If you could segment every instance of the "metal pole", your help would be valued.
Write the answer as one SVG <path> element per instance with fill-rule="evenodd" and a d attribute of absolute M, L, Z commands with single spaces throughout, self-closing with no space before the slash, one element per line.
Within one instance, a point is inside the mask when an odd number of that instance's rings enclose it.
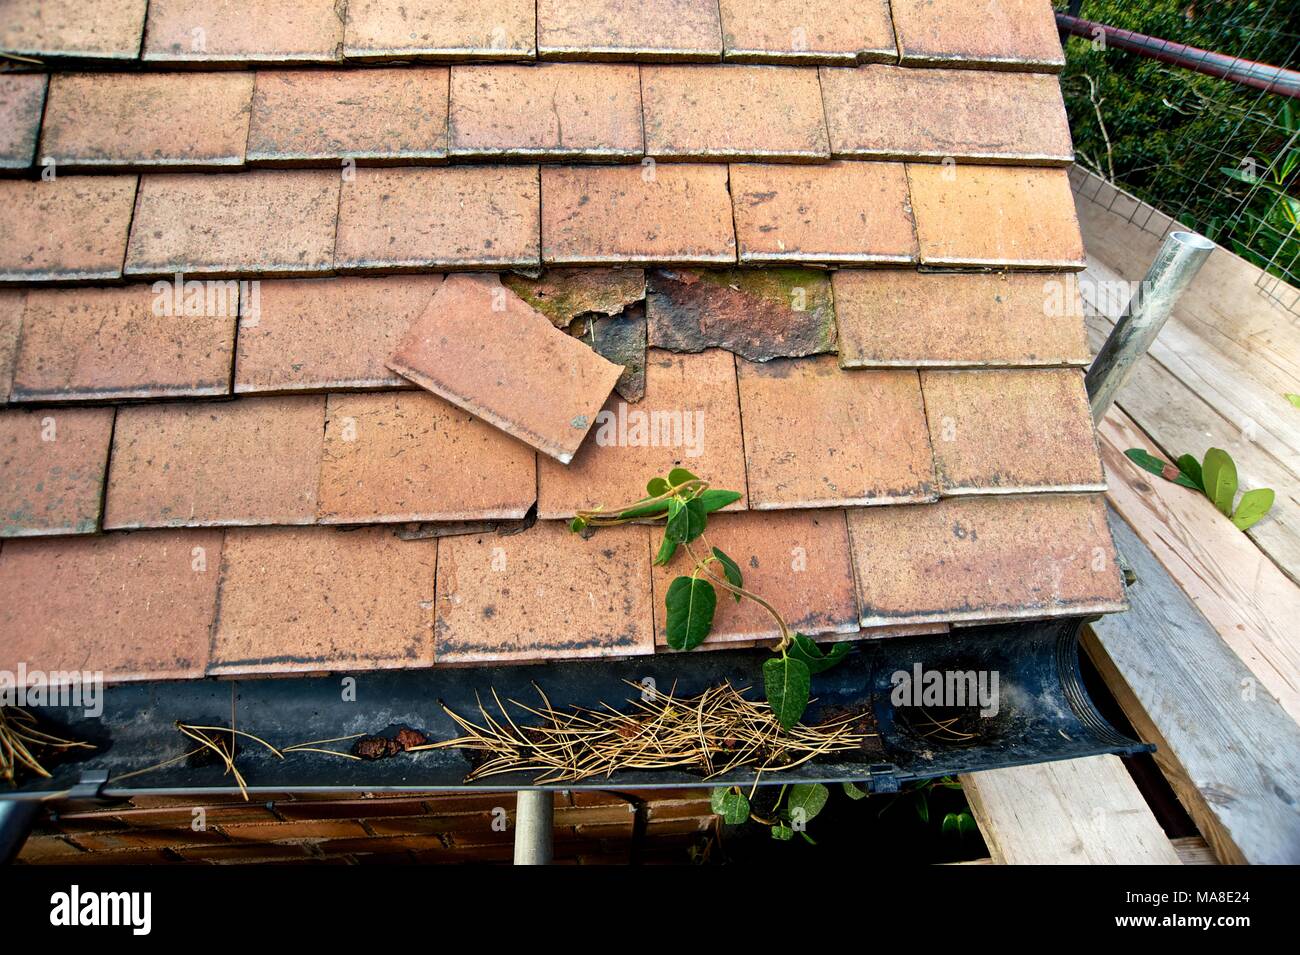
<path fill-rule="evenodd" d="M 40 807 L 40 802 L 33 800 L 1 800 L 0 805 L 0 865 L 7 865 L 15 859 L 21 850 L 29 834 L 33 822 Z"/>
<path fill-rule="evenodd" d="M 548 865 L 552 862 L 554 795 L 551 790 L 522 790 L 517 792 L 514 850 L 514 865 Z"/>
<path fill-rule="evenodd" d="M 1190 283 L 1215 247 L 1213 242 L 1195 233 L 1176 231 L 1167 236 L 1143 280 L 1130 299 L 1123 313 L 1087 372 L 1086 385 L 1094 422 L 1100 422 L 1137 362 L 1147 351 L 1168 318 L 1176 301 Z"/>

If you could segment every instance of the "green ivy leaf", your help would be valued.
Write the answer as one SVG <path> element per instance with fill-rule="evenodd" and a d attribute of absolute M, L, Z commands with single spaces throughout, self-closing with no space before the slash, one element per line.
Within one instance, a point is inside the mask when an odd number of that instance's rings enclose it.
<path fill-rule="evenodd" d="M 970 812 L 964 811 L 958 814 L 958 831 L 961 836 L 973 835 L 978 832 L 978 826 L 973 816 Z"/>
<path fill-rule="evenodd" d="M 620 512 L 616 516 L 622 518 L 640 518 L 658 516 L 668 510 L 670 501 L 660 501 L 652 503 L 638 503 Z"/>
<path fill-rule="evenodd" d="M 668 479 L 669 486 L 676 487 L 691 481 L 699 480 L 696 475 L 683 468 L 674 468 L 669 472 Z"/>
<path fill-rule="evenodd" d="M 958 816 L 956 813 L 947 813 L 944 817 L 941 824 L 941 833 L 946 836 L 959 835 L 960 831 Z"/>
<path fill-rule="evenodd" d="M 745 796 L 729 787 L 716 787 L 711 792 L 710 801 L 713 812 L 722 817 L 725 823 L 735 825 L 743 824 L 748 820 L 750 811 L 749 803 Z"/>
<path fill-rule="evenodd" d="M 916 793 L 917 799 L 915 804 L 917 813 L 923 824 L 928 824 L 930 819 L 929 804 L 928 796 L 924 790 L 921 790 Z"/>
<path fill-rule="evenodd" d="M 1236 468 L 1232 458 L 1225 450 L 1211 447 L 1206 453 L 1202 466 L 1202 474 L 1205 493 L 1224 515 L 1231 517 L 1233 512 L 1233 503 L 1238 485 Z"/>
<path fill-rule="evenodd" d="M 1244 531 L 1253 526 L 1261 520 L 1273 506 L 1275 498 L 1274 490 L 1267 488 L 1261 488 L 1246 492 L 1242 497 L 1232 517 L 1233 524 L 1240 530 Z"/>
<path fill-rule="evenodd" d="M 697 498 L 702 504 L 706 513 L 711 513 L 737 501 L 743 496 L 740 492 L 716 489 L 709 489 L 700 494 Z"/>
<path fill-rule="evenodd" d="M 784 729 L 789 729 L 795 725 L 806 710 L 810 694 L 810 673 L 806 664 L 799 660 L 786 656 L 767 660 L 763 666 L 764 685 L 768 704 Z"/>
<path fill-rule="evenodd" d="M 717 547 L 712 547 L 712 553 L 722 566 L 726 580 L 733 586 L 739 588 L 743 588 L 743 576 L 739 566 L 736 562 Z M 740 595 L 733 592 L 732 596 L 738 604 L 741 600 Z"/>
<path fill-rule="evenodd" d="M 1292 393 L 1288 393 L 1284 395 L 1288 401 L 1295 407 L 1300 408 L 1300 394 Z"/>
<path fill-rule="evenodd" d="M 678 542 L 672 539 L 665 533 L 659 550 L 653 562 L 655 566 L 666 566 L 671 560 L 675 553 L 678 546 Z"/>
<path fill-rule="evenodd" d="M 845 781 L 841 785 L 844 792 L 851 800 L 857 801 L 867 797 L 868 793 L 852 782 Z"/>
<path fill-rule="evenodd" d="M 699 645 L 707 636 L 711 628 L 716 607 L 716 592 L 709 582 L 699 578 L 680 576 L 670 584 L 666 597 L 667 642 L 673 650 L 689 650 Z"/>
<path fill-rule="evenodd" d="M 803 662 L 811 674 L 821 673 L 837 664 L 848 654 L 850 647 L 848 643 L 837 643 L 832 645 L 830 651 L 826 653 L 810 638 L 800 633 L 795 633 L 792 637 L 792 641 L 789 651 L 790 656 Z"/>
<path fill-rule="evenodd" d="M 655 477 L 650 480 L 647 485 L 647 492 L 650 497 L 656 497 L 666 493 L 670 490 L 670 485 L 663 477 Z"/>
<path fill-rule="evenodd" d="M 787 810 L 792 820 L 801 817 L 804 824 L 810 822 L 825 806 L 829 796 L 829 791 L 825 785 L 818 783 L 791 784 L 786 801 Z"/>
<path fill-rule="evenodd" d="M 1141 468 L 1164 479 L 1190 488 L 1200 490 L 1199 484 L 1194 483 L 1177 467 L 1151 454 L 1143 449 L 1133 448 L 1124 452 L 1127 457 Z"/>
<path fill-rule="evenodd" d="M 1177 460 L 1177 464 L 1180 471 L 1188 480 L 1195 489 L 1203 491 L 1202 472 L 1200 464 L 1192 454 L 1183 454 Z"/>
<path fill-rule="evenodd" d="M 569 525 L 570 532 L 578 533 L 582 532 L 587 526 L 587 522 L 581 518 L 575 516 Z"/>
<path fill-rule="evenodd" d="M 685 504 L 677 498 L 672 498 L 667 501 L 668 509 L 668 516 L 666 528 L 666 536 L 679 544 L 687 540 L 690 528 L 690 515 Z"/>
<path fill-rule="evenodd" d="M 703 534 L 707 523 L 707 515 L 698 499 L 691 499 L 686 504 L 685 508 L 688 519 L 686 542 L 693 541 Z"/>
<path fill-rule="evenodd" d="M 772 838 L 779 841 L 790 841 L 793 837 L 794 833 L 793 829 L 783 824 L 778 824 L 770 827 L 770 833 Z"/>

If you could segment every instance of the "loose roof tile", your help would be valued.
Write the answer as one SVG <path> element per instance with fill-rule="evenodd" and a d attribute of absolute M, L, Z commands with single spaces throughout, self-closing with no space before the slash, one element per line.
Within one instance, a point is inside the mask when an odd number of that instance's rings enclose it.
<path fill-rule="evenodd" d="M 907 169 L 922 264 L 933 266 L 1060 269 L 1081 269 L 1087 264 L 1067 172 L 1063 169 L 1017 168 L 998 166 L 961 166 L 909 163 Z"/>
<path fill-rule="evenodd" d="M 545 59 L 618 59 L 647 61 L 664 60 L 683 61 L 687 60 L 716 61 L 721 58 L 722 42 L 717 0 L 647 0 L 631 5 L 615 0 L 537 0 L 538 55 Z"/>
<path fill-rule="evenodd" d="M 0 234 L 0 282 L 109 279 L 120 277 L 136 191 L 136 176 L 59 176 L 49 181 L 0 180 L 0 206 L 7 210 L 9 227 Z"/>
<path fill-rule="evenodd" d="M 409 521 L 458 521 L 523 518 L 536 499 L 536 456 L 530 448 L 434 395 L 418 391 L 369 394 L 335 394 L 328 396 L 325 437 L 320 471 L 319 516 L 323 523 L 355 523 Z"/>
<path fill-rule="evenodd" d="M 27 292 L 22 290 L 0 288 L 0 406 L 9 400 L 11 391 L 13 371 L 18 349 L 20 333 Z"/>
<path fill-rule="evenodd" d="M 343 277 L 265 281 L 251 284 L 241 306 L 234 375 L 234 392 L 245 393 L 410 386 L 408 382 L 387 367 L 387 361 L 412 323 L 426 308 L 443 280 L 439 275 L 406 275 L 382 277 Z"/>
<path fill-rule="evenodd" d="M 333 62 L 339 59 L 344 34 L 339 5 L 333 0 L 295 0 L 290 4 L 279 0 L 150 0 L 142 59 L 146 61 L 218 64 Z"/>
<path fill-rule="evenodd" d="M 350 0 L 347 9 L 345 54 L 348 58 L 362 60 L 411 59 L 532 59 L 536 53 L 536 27 L 534 5 L 530 0 Z"/>
<path fill-rule="evenodd" d="M 965 70 L 923 69 L 883 65 L 852 68 L 822 68 L 821 79 L 832 154 L 838 157 L 896 159 L 926 159 L 1010 163 L 1020 165 L 1067 165 L 1073 160 L 1072 140 L 1058 81 L 1054 76 Z"/>
<path fill-rule="evenodd" d="M 633 405 L 612 397 L 595 421 L 595 432 L 568 467 L 544 458 L 539 459 L 539 516 L 543 518 L 570 518 L 578 509 L 598 506 L 615 507 L 641 497 L 648 478 L 666 474 L 674 467 L 684 467 L 718 488 L 745 492 L 745 468 L 733 355 L 716 349 L 692 355 L 678 355 L 653 349 L 647 356 L 646 393 L 643 400 Z M 735 507 L 746 507 L 744 498 Z"/>
<path fill-rule="evenodd" d="M 446 538 L 439 542 L 434 660 L 438 662 L 476 663 L 638 655 L 654 653 L 654 634 L 649 559 L 649 528 L 635 525 L 607 528 L 590 541 L 573 534 L 561 522 L 541 521 L 526 532 L 506 537 L 472 536 Z"/>
<path fill-rule="evenodd" d="M 182 291 L 168 286 L 161 293 L 148 284 L 97 288 L 31 289 L 23 316 L 23 332 L 14 371 L 12 400 L 18 402 L 223 395 L 229 392 L 237 303 L 237 283 L 210 302 L 203 298 L 186 309 Z"/>
<path fill-rule="evenodd" d="M 542 168 L 542 255 L 547 264 L 588 265 L 655 262 L 677 264 L 733 263 L 736 255 L 726 167 L 721 165 L 651 163 L 639 166 Z"/>
<path fill-rule="evenodd" d="M 583 440 L 622 370 L 573 338 L 561 332 L 491 275 L 449 275 L 421 317 L 414 323 L 389 363 L 389 367 L 527 444 L 567 464 Z"/>
<path fill-rule="evenodd" d="M 998 370 L 923 371 L 921 379 L 934 453 L 936 474 L 942 494 L 991 494 L 1046 490 L 1073 491 L 1106 489 L 1081 369 Z"/>
<path fill-rule="evenodd" d="M 0 48 L 11 53 L 36 57 L 70 57 L 92 59 L 134 59 L 139 53 L 148 0 L 99 0 L 92 15 L 88 14 L 84 0 L 5 0 L 3 21 L 0 25 Z"/>
<path fill-rule="evenodd" d="M 851 509 L 848 515 L 863 626 L 940 621 L 973 621 L 1030 618 L 1110 612 L 1125 609 L 1122 581 L 1101 495 L 1048 494 L 1017 497 L 971 497 L 946 499 L 925 507 Z"/>
<path fill-rule="evenodd" d="M 433 661 L 431 645 L 436 541 L 402 541 L 390 529 L 377 527 L 345 531 L 328 528 L 245 528 L 227 530 L 222 556 L 219 613 L 212 632 L 211 674 L 283 673 L 428 666 Z"/>
<path fill-rule="evenodd" d="M 457 157 L 564 159 L 568 158 L 617 159 L 642 156 L 644 149 L 639 68 L 630 64 L 566 64 L 526 66 L 500 65 L 453 66 L 451 73 L 450 153 Z"/>
<path fill-rule="evenodd" d="M 641 84 L 645 118 L 645 151 L 651 156 L 663 159 L 705 160 L 721 158 L 761 160 L 780 159 L 811 161 L 830 158 L 820 84 L 815 70 L 778 66 L 708 65 L 650 65 L 641 67 Z"/>
<path fill-rule="evenodd" d="M 557 268 L 547 270 L 536 277 L 514 273 L 503 273 L 502 282 L 531 306 L 546 316 L 559 328 L 567 328 L 578 317 L 586 314 L 615 315 L 646 296 L 646 279 L 644 270 L 635 268 L 601 268 L 573 269 Z"/>
<path fill-rule="evenodd" d="M 126 257 L 126 274 L 149 276 L 183 273 L 190 275 L 270 274 L 305 275 L 331 269 L 340 180 L 337 172 L 296 170 L 211 174 L 143 175 Z"/>
<path fill-rule="evenodd" d="M 1090 358 L 1077 286 L 1065 276 L 1027 272 L 963 273 L 872 269 L 835 271 L 833 280 L 840 362 L 843 367 L 1033 365 L 1086 365 Z"/>
<path fill-rule="evenodd" d="M 1047 0 L 891 0 L 893 19 L 903 64 L 963 66 L 1058 72 L 1064 65 L 1064 57 L 1051 3 Z"/>
<path fill-rule="evenodd" d="M 539 265 L 539 187 L 536 166 L 466 166 L 429 169 L 357 169 L 353 180 L 344 183 L 339 208 L 335 264 L 339 270 L 527 267 Z"/>
<path fill-rule="evenodd" d="M 839 368 L 833 355 L 799 360 L 779 359 L 763 364 L 737 360 L 737 369 L 751 507 L 765 510 L 853 505 L 916 503 L 935 499 L 933 462 L 917 372 L 900 370 L 848 371 Z"/>
<path fill-rule="evenodd" d="M 719 0 L 725 60 L 741 62 L 835 63 L 840 62 L 894 61 L 897 56 L 888 0 Z"/>
<path fill-rule="evenodd" d="M 104 526 L 108 529 L 310 523 L 315 521 L 325 402 L 324 396 L 294 396 L 217 402 L 167 403 L 121 407 L 113 438 L 112 461 L 107 484 Z"/>
<path fill-rule="evenodd" d="M 770 164 L 740 164 L 731 166 L 731 187 L 741 263 L 751 264 L 793 262 L 837 264 L 910 263 L 917 260 L 917 246 L 904 166 L 898 163 L 837 161 L 813 166 Z"/>
<path fill-rule="evenodd" d="M 0 666 L 13 673 L 23 662 L 31 670 L 101 673 L 106 681 L 202 678 L 208 665 L 211 626 L 215 611 L 223 531 L 155 531 L 53 540 L 6 542 L 0 556 Z"/>
<path fill-rule="evenodd" d="M 15 73 L 0 76 L 0 169 L 23 169 L 32 165 L 46 96 L 47 75 L 36 73 L 24 74 Z"/>
<path fill-rule="evenodd" d="M 435 162 L 447 156 L 448 69 L 441 67 L 323 71 L 265 70 L 257 72 L 247 150 L 249 163 L 266 164 L 321 163 L 346 160 L 377 163 Z"/>
<path fill-rule="evenodd" d="M 92 533 L 97 529 L 101 512 L 103 485 L 114 421 L 113 408 L 72 408 L 40 411 L 12 410 L 0 411 L 0 538 Z"/>
<path fill-rule="evenodd" d="M 739 564 L 746 588 L 761 594 L 784 615 L 789 628 L 811 636 L 859 632 L 858 617 L 847 527 L 843 510 L 806 511 L 720 513 L 710 519 L 707 532 L 708 544 L 721 550 Z M 706 643 L 727 643 L 771 640 L 781 636 L 770 614 L 750 600 L 737 603 L 719 587 L 714 623 Z M 653 570 L 657 645 L 667 646 L 663 599 L 673 578 L 682 573 L 681 561 Z"/>

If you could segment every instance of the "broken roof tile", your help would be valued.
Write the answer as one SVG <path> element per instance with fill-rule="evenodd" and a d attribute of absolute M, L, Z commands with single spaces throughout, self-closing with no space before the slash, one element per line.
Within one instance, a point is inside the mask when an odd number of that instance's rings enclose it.
<path fill-rule="evenodd" d="M 32 165 L 34 158 L 46 95 L 47 75 L 36 73 L 24 74 L 13 73 L 0 76 L 0 169 L 23 169 Z"/>
<path fill-rule="evenodd" d="M 222 556 L 219 613 L 213 628 L 211 672 L 215 674 L 279 673 L 428 666 L 433 661 L 431 644 L 436 541 L 402 541 L 388 528 L 377 527 L 343 531 L 331 528 L 243 528 L 227 530 Z"/>
<path fill-rule="evenodd" d="M 153 276 L 183 272 L 188 275 L 271 274 L 302 275 L 331 269 L 340 180 L 338 172 L 297 170 L 210 174 L 143 175 L 126 260 L 126 274 Z"/>
<path fill-rule="evenodd" d="M 536 55 L 536 29 L 534 3 L 529 0 L 351 0 L 347 8 L 347 25 L 344 52 L 349 59 L 363 60 L 414 59 L 465 59 L 528 60 Z"/>
<path fill-rule="evenodd" d="M 113 279 L 121 275 L 136 188 L 136 176 L 60 176 L 48 181 L 0 180 L 0 206 L 6 210 L 9 227 L 0 232 L 0 282 L 64 280 Z"/>
<path fill-rule="evenodd" d="M 988 66 L 1004 69 L 1044 71 L 1058 71 L 1064 66 L 1064 56 L 1051 3 L 1047 0 L 890 0 L 902 62 L 906 64 L 983 67 Z"/>
<path fill-rule="evenodd" d="M 20 332 L 27 294 L 27 290 L 7 289 L 0 288 L 0 406 L 9 400 L 11 391 L 13 371 L 19 344 Z"/>
<path fill-rule="evenodd" d="M 0 538 L 93 533 L 98 529 L 114 414 L 113 408 L 71 408 L 35 411 L 15 410 L 0 411 Z"/>
<path fill-rule="evenodd" d="M 541 521 L 526 532 L 506 537 L 468 536 L 445 538 L 439 542 L 434 660 L 441 662 L 531 661 L 652 654 L 654 649 L 648 527 L 633 525 L 607 528 L 588 541 L 570 531 L 562 522 Z M 593 575 L 593 564 L 598 564 L 601 572 Z"/>
<path fill-rule="evenodd" d="M 448 70 L 444 67 L 409 67 L 401 69 L 258 71 L 247 147 L 249 163 L 282 164 L 352 160 L 360 162 L 427 162 L 445 159 L 447 151 Z"/>
<path fill-rule="evenodd" d="M 1065 491 L 1106 490 L 1081 369 L 926 371 L 920 373 L 940 489 L 945 494 L 986 494 L 1049 490 Z"/>
<path fill-rule="evenodd" d="M 650 477 L 666 475 L 673 467 L 684 467 L 718 488 L 746 492 L 745 467 L 733 355 L 715 348 L 692 356 L 653 350 L 647 354 L 646 397 L 634 406 L 612 397 L 595 421 L 594 433 L 567 468 L 547 459 L 539 459 L 539 516 L 543 518 L 571 518 L 577 509 L 600 506 L 615 507 L 640 498 Z M 734 507 L 745 508 L 744 497 Z"/>
<path fill-rule="evenodd" d="M 833 276 L 835 315 L 838 326 L 840 363 L 843 367 L 1029 365 L 1085 365 L 1090 360 L 1081 302 L 1071 276 L 1021 272 L 967 273 L 930 273 L 913 270 L 838 270 Z"/>
<path fill-rule="evenodd" d="M 830 355 L 799 360 L 780 359 L 760 364 L 738 359 L 737 368 L 751 508 L 760 509 L 808 508 L 850 504 L 900 504 L 935 500 L 934 473 L 921 390 L 916 372 L 900 370 L 844 371 Z"/>
<path fill-rule="evenodd" d="M 659 270 L 651 273 L 647 303 L 650 346 L 676 351 L 695 352 L 719 346 L 750 360 L 762 361 L 777 357 L 797 357 L 836 351 L 835 307 L 829 275 L 815 269 L 771 268 L 767 269 L 693 270 Z"/>
<path fill-rule="evenodd" d="M 547 263 L 578 265 L 655 262 L 677 264 L 734 263 L 735 247 L 726 167 L 721 165 L 648 163 L 637 166 L 542 167 L 542 255 Z"/>
<path fill-rule="evenodd" d="M 1042 495 L 950 498 L 925 507 L 852 509 L 848 515 L 863 626 L 940 621 L 1000 620 L 1111 612 L 1124 609 L 1123 585 L 1101 495 L 1048 494 Z"/>
<path fill-rule="evenodd" d="M 242 302 L 234 374 L 234 392 L 243 393 L 356 388 L 404 387 L 409 383 L 387 367 L 387 360 L 411 325 L 427 306 L 443 280 L 438 274 L 378 277 L 343 277 L 265 281 L 251 286 Z"/>
<path fill-rule="evenodd" d="M 150 0 L 142 59 L 146 61 L 194 62 L 213 65 L 217 64 L 331 62 L 338 61 L 344 36 L 339 4 L 332 0 L 295 0 L 290 4 L 279 0 Z"/>
<path fill-rule="evenodd" d="M 1025 168 L 908 163 L 907 168 L 922 264 L 930 266 L 1080 269 L 1087 263 L 1067 172 L 1063 169 Z"/>
<path fill-rule="evenodd" d="M 349 523 L 412 521 L 452 521 L 523 518 L 536 499 L 535 454 L 530 448 L 434 395 L 416 391 L 369 394 L 335 394 L 328 396 L 325 435 L 320 474 L 319 513 L 322 523 Z"/>
<path fill-rule="evenodd" d="M 5 0 L 3 19 L 0 23 L 0 49 L 12 53 L 35 57 L 71 57 L 91 59 L 135 59 L 139 52 L 148 0 L 97 0 L 93 14 L 87 11 L 84 0 Z"/>
<path fill-rule="evenodd" d="M 637 268 L 599 268 L 573 269 L 557 268 L 546 270 L 536 278 L 516 273 L 506 273 L 501 276 L 502 282 L 531 306 L 549 318 L 556 327 L 567 329 L 576 317 L 590 313 L 609 316 L 616 315 L 630 305 L 645 298 L 646 292 L 645 271 Z"/>
<path fill-rule="evenodd" d="M 182 290 L 165 284 L 161 292 L 149 285 L 93 288 L 32 289 L 28 294 L 23 320 L 23 332 L 13 376 L 13 401 L 117 399 L 217 395 L 229 393 L 239 283 L 231 282 L 216 298 L 200 300 L 200 308 L 187 309 Z"/>
<path fill-rule="evenodd" d="M 450 275 L 389 361 L 389 366 L 429 390 L 563 463 L 569 463 L 622 370 L 561 331 L 491 275 Z"/>
<path fill-rule="evenodd" d="M 217 402 L 167 403 L 125 406 L 119 412 L 113 439 L 112 461 L 107 484 L 104 527 L 111 530 L 150 527 L 312 523 L 315 519 L 324 419 L 325 396 L 293 396 Z"/>
<path fill-rule="evenodd" d="M 730 61 L 817 63 L 894 60 L 897 56 L 888 0 L 720 0 L 720 6 L 725 58 Z"/>
<path fill-rule="evenodd" d="M 1056 76 L 874 65 L 855 68 L 822 68 L 821 79 L 832 153 L 838 157 L 897 159 L 952 159 L 1020 164 L 1067 165 L 1073 160 L 1072 143 L 1065 108 Z"/>
<path fill-rule="evenodd" d="M 340 270 L 389 269 L 474 268 L 539 265 L 538 182 L 536 166 L 464 166 L 441 168 L 357 169 L 353 180 L 344 183 L 339 209 L 335 263 Z"/>
<path fill-rule="evenodd" d="M 451 71 L 450 152 L 454 157 L 533 157 L 549 160 L 572 158 L 607 159 L 640 157 L 644 150 L 640 82 L 636 65 L 586 64 L 494 65 L 453 66 Z"/>
<path fill-rule="evenodd" d="M 717 0 L 643 0 L 633 5 L 614 0 L 537 0 L 538 53 L 544 59 L 620 59 L 645 61 L 664 60 L 682 61 L 687 60 L 717 61 L 721 58 L 722 44 Z"/>
<path fill-rule="evenodd" d="M 729 159 L 782 159 L 811 161 L 830 158 L 819 80 L 815 70 L 794 67 L 726 65 L 651 65 L 640 68 L 645 120 L 645 153 L 656 158 L 692 160 Z"/>
<path fill-rule="evenodd" d="M 646 314 L 644 304 L 638 301 L 616 316 L 594 315 L 590 314 L 570 327 L 570 332 L 602 356 L 623 369 L 615 385 L 615 391 L 627 401 L 636 402 L 644 398 L 647 348 Z"/>
<path fill-rule="evenodd" d="M 904 165 L 898 163 L 837 161 L 813 166 L 781 164 L 739 164 L 731 166 L 731 187 L 741 263 L 753 264 L 787 262 L 842 264 L 859 263 L 909 263 L 917 260 L 917 248 Z"/>

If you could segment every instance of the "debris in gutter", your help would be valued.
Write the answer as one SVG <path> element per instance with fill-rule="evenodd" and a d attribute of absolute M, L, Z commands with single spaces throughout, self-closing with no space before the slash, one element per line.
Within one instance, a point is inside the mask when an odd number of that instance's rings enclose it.
<path fill-rule="evenodd" d="M 353 745 L 352 751 L 355 756 L 365 760 L 373 760 L 392 757 L 414 748 L 427 746 L 429 740 L 424 734 L 409 727 L 402 727 L 393 736 L 373 735 L 360 737 Z"/>
<path fill-rule="evenodd" d="M 527 303 L 544 315 L 558 328 L 568 329 L 575 319 L 588 314 L 611 316 L 621 313 L 629 306 L 644 299 L 646 292 L 645 272 L 640 268 L 592 268 L 588 269 L 550 269 L 534 277 L 515 273 L 507 273 L 502 278 L 503 283 Z"/>
<path fill-rule="evenodd" d="M 0 706 L 0 779 L 14 786 L 23 772 L 30 772 L 44 778 L 50 778 L 51 774 L 43 763 L 60 756 L 69 749 L 95 749 L 90 743 L 66 739 L 41 729 L 35 716 L 27 710 L 16 706 Z"/>
<path fill-rule="evenodd" d="M 624 367 L 614 388 L 624 400 L 632 403 L 639 402 L 645 395 L 647 336 L 645 306 L 638 302 L 630 305 L 619 315 L 607 316 L 590 313 L 575 320 L 568 330 L 603 357 Z"/>

